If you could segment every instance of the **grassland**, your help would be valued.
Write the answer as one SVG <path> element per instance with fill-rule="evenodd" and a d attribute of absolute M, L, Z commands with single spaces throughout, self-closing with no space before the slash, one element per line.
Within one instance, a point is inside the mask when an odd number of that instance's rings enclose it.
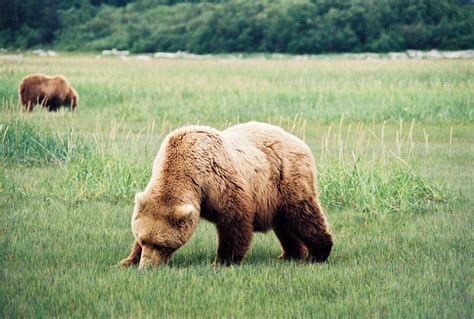
<path fill-rule="evenodd" d="M 293 60 L 233 59 L 124 61 L 115 58 L 101 59 L 86 55 L 51 58 L 0 59 L 0 194 L 2 259 L 1 317 L 292 317 L 380 317 L 473 318 L 473 246 L 474 169 L 474 65 L 472 61 L 364 61 L 339 59 Z M 319 168 L 321 198 L 335 238 L 335 248 L 328 262 L 322 265 L 278 261 L 279 245 L 272 233 L 256 235 L 249 256 L 242 265 L 215 269 L 211 265 L 216 248 L 215 231 L 211 224 L 202 222 L 192 240 L 177 253 L 171 263 L 150 271 L 116 268 L 115 263 L 127 255 L 132 236 L 129 226 L 133 194 L 144 187 L 150 174 L 152 160 L 165 134 L 173 128 L 189 123 L 207 124 L 220 128 L 252 119 L 278 124 L 304 138 L 313 151 Z M 36 110 L 31 114 L 22 113 L 17 104 L 16 90 L 21 77 L 34 72 L 65 74 L 82 96 L 76 113 Z"/>

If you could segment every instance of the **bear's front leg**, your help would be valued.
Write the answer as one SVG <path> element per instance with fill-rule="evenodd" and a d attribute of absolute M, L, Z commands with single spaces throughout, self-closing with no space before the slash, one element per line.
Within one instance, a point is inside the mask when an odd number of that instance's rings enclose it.
<path fill-rule="evenodd" d="M 142 252 L 142 248 L 140 244 L 135 240 L 134 240 L 132 244 L 132 247 L 130 255 L 126 258 L 119 262 L 120 267 L 121 266 L 129 266 L 138 264 L 140 261 L 141 256 Z"/>
<path fill-rule="evenodd" d="M 240 219 L 234 218 L 230 220 L 226 218 L 225 222 L 222 221 L 217 224 L 218 238 L 218 246 L 217 255 L 214 264 L 219 264 L 228 265 L 241 262 L 245 256 L 250 246 L 253 234 L 253 227 L 251 221 L 244 218 Z"/>

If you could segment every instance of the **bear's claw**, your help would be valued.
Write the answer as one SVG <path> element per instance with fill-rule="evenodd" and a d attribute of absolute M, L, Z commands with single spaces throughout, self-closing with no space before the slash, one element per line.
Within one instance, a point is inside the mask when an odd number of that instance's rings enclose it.
<path fill-rule="evenodd" d="M 125 259 L 124 259 L 120 261 L 117 265 L 118 266 L 131 266 L 135 264 L 137 264 L 133 261 L 135 260 L 127 259 L 129 258 Z"/>

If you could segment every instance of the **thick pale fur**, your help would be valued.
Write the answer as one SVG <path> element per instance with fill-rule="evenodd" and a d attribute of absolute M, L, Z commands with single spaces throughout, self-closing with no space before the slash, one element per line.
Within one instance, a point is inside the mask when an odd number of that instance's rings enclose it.
<path fill-rule="evenodd" d="M 79 97 L 75 89 L 73 88 L 65 77 L 61 75 L 50 76 L 42 74 L 33 74 L 27 76 L 20 82 L 19 89 L 19 98 L 26 111 L 31 112 L 34 105 L 39 104 L 48 108 L 49 111 L 57 111 L 62 106 L 71 107 L 73 112 L 76 108 L 78 103 Z"/>
<path fill-rule="evenodd" d="M 169 259 L 173 253 L 190 239 L 201 217 L 217 225 L 218 245 L 216 262 L 226 264 L 240 262 L 248 251 L 254 231 L 274 230 L 282 245 L 283 252 L 280 258 L 289 259 L 304 259 L 308 253 L 313 261 L 322 262 L 329 256 L 333 242 L 325 217 L 318 201 L 314 159 L 308 146 L 302 141 L 278 127 L 261 123 L 252 122 L 231 127 L 222 132 L 206 126 L 188 126 L 175 130 L 166 137 L 155 160 L 151 179 L 143 193 L 137 193 L 132 220 L 132 230 L 135 238 L 130 256 L 120 262 L 124 265 L 140 264 L 140 266 L 156 265 Z"/>

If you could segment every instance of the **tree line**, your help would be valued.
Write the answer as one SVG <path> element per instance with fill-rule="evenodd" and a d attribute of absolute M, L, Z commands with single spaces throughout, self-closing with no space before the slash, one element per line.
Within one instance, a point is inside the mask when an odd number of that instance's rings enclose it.
<path fill-rule="evenodd" d="M 216 0 L 212 1 L 158 0 L 2 0 L 0 14 L 0 47 L 17 48 L 51 47 L 63 50 L 86 51 L 115 48 L 134 52 L 185 51 L 197 53 L 254 52 L 273 52 L 303 54 L 311 54 L 337 52 L 384 52 L 411 49 L 426 50 L 430 49 L 453 50 L 474 48 L 474 1 L 468 0 L 265 0 Z"/>

